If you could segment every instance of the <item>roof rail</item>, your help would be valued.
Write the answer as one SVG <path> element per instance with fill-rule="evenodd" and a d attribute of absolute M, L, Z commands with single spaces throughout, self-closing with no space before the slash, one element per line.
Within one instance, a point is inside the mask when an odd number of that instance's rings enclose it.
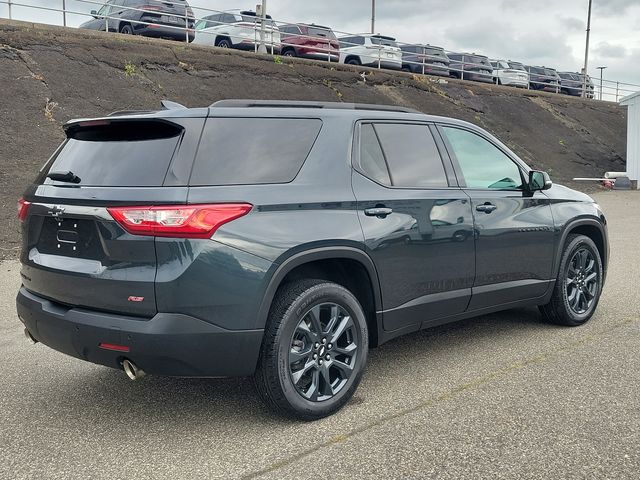
<path fill-rule="evenodd" d="M 381 111 L 422 114 L 420 111 L 409 108 L 390 105 L 380 105 L 351 103 L 329 102 L 303 101 L 275 100 L 221 100 L 209 106 L 212 108 L 308 108 L 325 109 L 348 110 L 358 110 Z"/>

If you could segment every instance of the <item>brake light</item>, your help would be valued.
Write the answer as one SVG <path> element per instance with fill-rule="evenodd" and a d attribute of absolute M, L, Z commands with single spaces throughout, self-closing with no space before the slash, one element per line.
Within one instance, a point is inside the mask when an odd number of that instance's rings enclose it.
<path fill-rule="evenodd" d="M 27 216 L 30 203 L 21 198 L 18 202 L 17 206 L 18 212 L 18 218 L 22 223 L 26 218 Z"/>
<path fill-rule="evenodd" d="M 245 215 L 254 207 L 249 204 L 242 203 L 238 204 L 230 204 L 154 206 L 118 207 L 108 208 L 109 213 L 129 234 L 161 237 L 192 238 L 199 238 L 203 239 L 210 238 L 219 227 Z"/>

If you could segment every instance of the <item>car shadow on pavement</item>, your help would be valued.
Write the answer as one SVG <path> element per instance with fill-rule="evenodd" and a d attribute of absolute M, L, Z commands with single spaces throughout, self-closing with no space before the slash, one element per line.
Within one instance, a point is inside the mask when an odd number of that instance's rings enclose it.
<path fill-rule="evenodd" d="M 101 415 L 132 419 L 141 424 L 169 422 L 174 425 L 183 421 L 187 430 L 214 421 L 234 424 L 237 429 L 257 423 L 280 425 L 294 422 L 273 414 L 260 402 L 250 378 L 202 379 L 155 377 L 151 376 L 135 382 L 128 380 L 122 371 L 95 366 L 79 361 L 80 373 L 60 380 L 56 388 L 48 393 L 47 404 L 64 406 L 65 414 L 80 419 L 98 411 Z M 421 367 L 447 369 L 452 355 L 465 361 L 465 349 L 483 355 L 487 345 L 508 341 L 503 337 L 526 336 L 558 327 L 544 323 L 536 309 L 518 309 L 479 317 L 418 332 L 401 337 L 371 351 L 369 363 L 363 384 L 348 406 L 355 406 L 370 398 L 378 396 L 377 388 L 382 388 L 379 379 L 401 383 L 411 383 L 411 379 L 401 374 Z M 87 408 L 89 398 L 92 408 Z"/>

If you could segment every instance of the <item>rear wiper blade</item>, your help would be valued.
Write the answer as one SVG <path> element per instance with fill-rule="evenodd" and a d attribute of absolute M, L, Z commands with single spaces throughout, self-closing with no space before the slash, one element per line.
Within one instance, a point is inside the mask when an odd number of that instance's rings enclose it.
<path fill-rule="evenodd" d="M 73 172 L 69 171 L 63 172 L 56 171 L 48 173 L 47 178 L 52 180 L 71 183 L 75 183 L 77 184 L 81 182 L 80 177 L 76 176 Z"/>

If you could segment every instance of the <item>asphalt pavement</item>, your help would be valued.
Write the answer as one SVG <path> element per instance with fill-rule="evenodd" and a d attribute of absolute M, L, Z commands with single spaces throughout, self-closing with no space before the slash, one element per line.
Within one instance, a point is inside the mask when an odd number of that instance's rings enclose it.
<path fill-rule="evenodd" d="M 609 219 L 612 258 L 606 287 L 596 315 L 586 326 L 570 329 L 544 324 L 536 309 L 521 309 L 489 315 L 397 339 L 372 352 L 365 377 L 357 393 L 344 410 L 330 418 L 311 423 L 294 422 L 272 415 L 259 401 L 248 379 L 202 380 L 147 377 L 140 382 L 129 382 L 123 373 L 68 357 L 40 345 L 28 345 L 15 312 L 14 297 L 20 283 L 18 262 L 0 263 L 0 479 L 49 479 L 316 478 L 430 478 L 445 479 L 558 478 L 637 479 L 640 475 L 640 222 L 640 192 L 605 192 L 595 195 Z"/>

